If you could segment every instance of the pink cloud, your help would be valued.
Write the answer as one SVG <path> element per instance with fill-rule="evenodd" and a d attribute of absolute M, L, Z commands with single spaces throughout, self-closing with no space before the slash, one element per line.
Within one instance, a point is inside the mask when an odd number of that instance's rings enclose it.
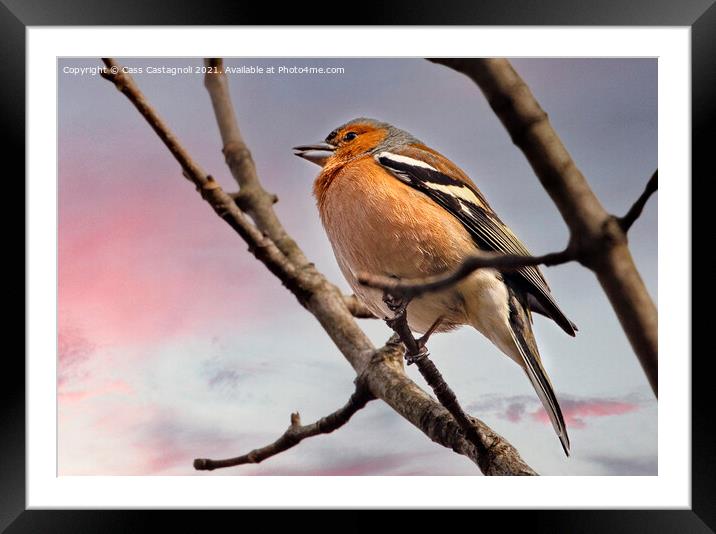
<path fill-rule="evenodd" d="M 62 387 L 70 380 L 83 373 L 82 364 L 87 361 L 95 349 L 94 344 L 89 341 L 80 331 L 74 328 L 65 326 L 61 326 L 58 331 L 57 345 L 58 371 L 58 387 Z"/>
<path fill-rule="evenodd" d="M 87 389 L 74 389 L 70 390 L 62 389 L 58 391 L 58 399 L 62 406 L 67 403 L 72 403 L 81 401 L 100 396 L 116 394 L 130 395 L 135 392 L 131 385 L 122 380 L 116 380 L 105 383 L 99 387 Z"/>
<path fill-rule="evenodd" d="M 66 403 L 72 403 L 103 395 L 120 394 L 132 394 L 133 388 L 123 380 L 104 378 L 100 376 L 95 376 L 91 369 L 90 360 L 97 353 L 98 347 L 86 337 L 80 329 L 71 326 L 63 325 L 58 329 L 57 345 L 58 349 L 58 360 L 57 395 L 61 411 Z"/>
<path fill-rule="evenodd" d="M 94 349 L 94 345 L 76 329 L 69 327 L 61 327 L 58 333 L 58 359 L 61 365 L 67 367 L 73 366 L 87 359 L 89 355 Z"/>
<path fill-rule="evenodd" d="M 260 471 L 260 475 L 289 476 L 367 476 L 383 474 L 396 470 L 415 459 L 415 455 L 395 454 L 386 454 L 370 458 L 354 459 L 348 458 L 339 462 L 331 462 L 330 465 L 312 468 L 264 468 Z M 272 460 L 268 459 L 267 463 Z"/>
<path fill-rule="evenodd" d="M 560 403 L 565 421 L 568 427 L 577 428 L 585 428 L 587 419 L 622 415 L 635 411 L 639 408 L 639 404 L 630 402 L 611 400 L 589 399 L 584 400 L 566 399 Z M 550 423 L 549 418 L 545 410 L 541 406 L 531 413 L 532 418 L 545 424 Z"/>
<path fill-rule="evenodd" d="M 193 332 L 223 321 L 235 324 L 252 320 L 258 313 L 254 308 L 263 282 L 271 283 L 269 274 L 247 253 L 237 237 L 211 211 L 192 189 L 177 176 L 166 177 L 166 181 L 158 181 L 152 174 L 152 169 L 128 161 L 125 167 L 107 169 L 101 180 L 94 180 L 83 165 L 69 158 L 60 168 L 59 281 L 58 302 L 61 316 L 79 324 L 99 343 L 140 343 Z"/>
<path fill-rule="evenodd" d="M 522 418 L 525 412 L 525 404 L 517 402 L 511 402 L 507 407 L 504 413 L 506 419 L 512 422 L 519 422 Z"/>
<path fill-rule="evenodd" d="M 134 426 L 132 433 L 134 437 L 129 447 L 135 461 L 130 474 L 145 475 L 200 474 L 192 468 L 195 457 L 218 457 L 230 451 L 229 455 L 238 449 L 237 441 L 242 441 L 241 437 L 231 433 L 185 417 L 185 415 L 166 408 L 149 409 L 149 414 L 145 414 L 141 423 Z"/>
<path fill-rule="evenodd" d="M 559 400 L 563 415 L 568 427 L 575 428 L 585 428 L 589 419 L 617 416 L 638 410 L 641 406 L 639 400 L 630 396 L 622 399 L 607 399 L 587 397 L 580 398 L 562 396 Z M 532 420 L 546 424 L 551 424 L 547 413 L 536 397 L 522 395 L 502 398 L 489 398 L 482 402 L 473 405 L 468 408 L 475 413 L 496 413 L 498 417 L 505 419 L 513 423 L 518 423 L 528 417 Z"/>
<path fill-rule="evenodd" d="M 145 451 L 146 457 L 138 474 L 145 475 L 149 475 L 160 474 L 178 466 L 184 466 L 188 472 L 191 467 L 193 460 L 192 454 L 183 447 L 177 448 L 173 448 L 164 446 L 160 443 L 157 449 Z"/>

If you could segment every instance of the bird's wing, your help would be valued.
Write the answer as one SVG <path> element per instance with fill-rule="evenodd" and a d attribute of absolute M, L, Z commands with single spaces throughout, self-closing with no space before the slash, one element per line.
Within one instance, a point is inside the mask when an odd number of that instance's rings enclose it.
<path fill-rule="evenodd" d="M 396 150 L 382 151 L 375 154 L 376 161 L 404 183 L 425 194 L 457 218 L 469 232 L 480 249 L 508 254 L 529 255 L 529 251 L 493 211 L 482 194 L 465 173 L 440 154 L 422 145 L 411 145 Z M 534 311 L 540 312 L 550 317 L 568 334 L 574 336 L 576 327 L 564 314 L 555 302 L 545 279 L 537 267 L 529 266 L 505 275 L 519 284 L 539 304 Z"/>

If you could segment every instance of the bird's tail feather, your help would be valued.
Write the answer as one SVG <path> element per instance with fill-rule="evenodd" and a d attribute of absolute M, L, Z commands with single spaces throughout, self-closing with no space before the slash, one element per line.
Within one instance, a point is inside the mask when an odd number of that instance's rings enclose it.
<path fill-rule="evenodd" d="M 542 364 L 534 342 L 530 343 L 526 336 L 531 336 L 531 332 L 525 332 L 519 328 L 512 328 L 513 339 L 522 357 L 525 370 L 544 407 L 559 438 L 566 455 L 569 456 L 570 442 L 562 412 L 551 383 Z"/>

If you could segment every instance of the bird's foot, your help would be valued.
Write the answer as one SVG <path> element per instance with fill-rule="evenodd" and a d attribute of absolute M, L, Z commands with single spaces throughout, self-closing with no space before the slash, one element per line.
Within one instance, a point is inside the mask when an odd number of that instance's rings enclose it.
<path fill-rule="evenodd" d="M 419 339 L 415 339 L 408 324 L 407 315 L 407 308 L 411 299 L 390 294 L 386 292 L 383 296 L 383 300 L 391 312 L 394 314 L 392 318 L 385 318 L 386 323 L 400 338 L 406 348 L 404 357 L 407 365 L 410 365 L 428 356 L 428 351 L 425 345 L 430 336 L 440 323 L 442 321 L 442 317 L 432 325 L 426 334 Z"/>
<path fill-rule="evenodd" d="M 443 317 L 441 315 L 422 336 L 414 341 L 416 350 L 411 351 L 407 349 L 405 355 L 406 364 L 410 365 L 430 355 L 427 347 L 427 343 L 432 334 L 433 334 L 443 321 Z"/>
<path fill-rule="evenodd" d="M 392 313 L 393 311 L 395 318 L 404 316 L 407 309 L 409 303 L 409 299 L 393 295 L 389 293 L 385 293 L 382 299 Z"/>

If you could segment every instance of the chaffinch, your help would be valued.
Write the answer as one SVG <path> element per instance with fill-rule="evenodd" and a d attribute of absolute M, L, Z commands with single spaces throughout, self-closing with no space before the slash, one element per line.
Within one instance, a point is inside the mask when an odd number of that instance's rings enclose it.
<path fill-rule="evenodd" d="M 406 132 L 386 123 L 359 117 L 333 130 L 324 143 L 295 147 L 295 154 L 323 167 L 313 186 L 321 219 L 333 248 L 339 267 L 358 298 L 377 316 L 391 318 L 393 313 L 384 302 L 382 292 L 359 284 L 357 274 L 364 273 L 410 279 L 432 276 L 456 268 L 466 257 L 481 250 L 517 254 L 529 254 L 528 250 L 494 212 L 483 195 L 467 175 L 451 161 Z M 411 301 L 407 309 L 408 324 L 413 331 L 423 334 L 438 322 L 437 331 L 449 331 L 461 325 L 473 326 L 524 369 L 546 410 L 567 456 L 570 444 L 563 416 L 552 385 L 542 364 L 532 329 L 532 311 L 551 318 L 569 335 L 574 336 L 576 327 L 558 307 L 543 276 L 537 267 L 525 267 L 511 273 L 482 268 L 449 289 L 424 295 Z"/>

